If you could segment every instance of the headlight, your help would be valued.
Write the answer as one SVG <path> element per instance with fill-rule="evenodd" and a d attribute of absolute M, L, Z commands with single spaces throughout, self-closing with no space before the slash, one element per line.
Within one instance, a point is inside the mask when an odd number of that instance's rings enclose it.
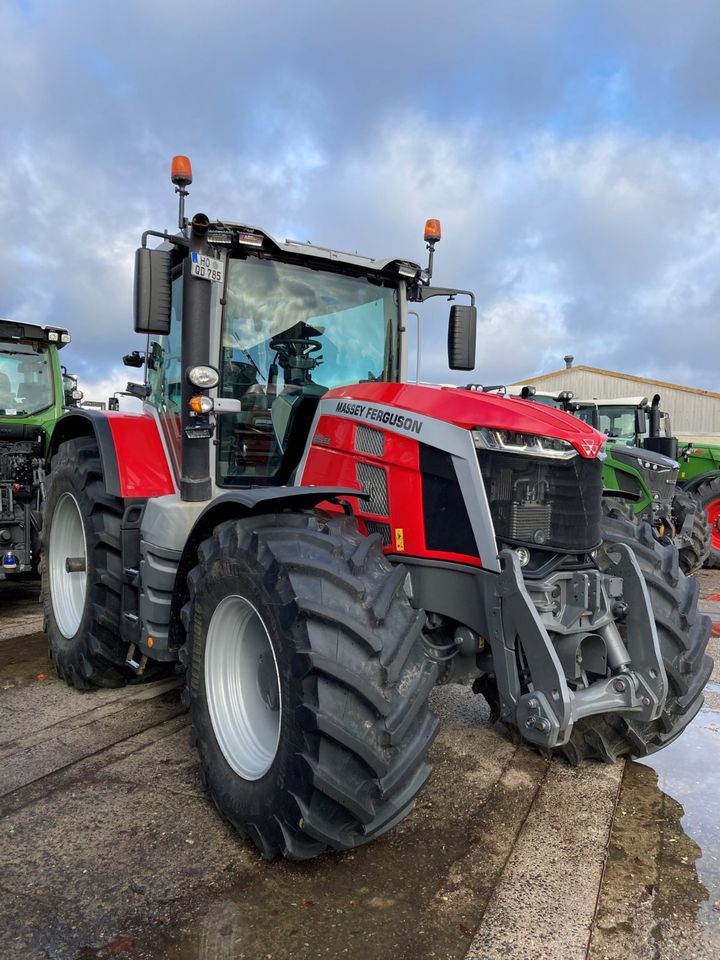
<path fill-rule="evenodd" d="M 52 330 L 47 333 L 48 341 L 53 342 L 57 342 L 59 339 L 59 332 Z"/>
<path fill-rule="evenodd" d="M 663 473 L 668 472 L 673 468 L 667 466 L 661 465 L 655 462 L 642 459 L 640 459 L 639 462 L 641 466 L 645 469 Z"/>
<path fill-rule="evenodd" d="M 187 373 L 187 377 L 190 383 L 198 388 L 209 389 L 217 386 L 219 379 L 219 373 L 214 367 L 207 365 L 199 365 L 189 369 Z"/>
<path fill-rule="evenodd" d="M 558 459 L 569 459 L 577 455 L 575 448 L 566 440 L 519 432 L 486 428 L 477 428 L 472 431 L 474 443 L 477 448 L 510 453 L 517 453 L 525 455 Z"/>

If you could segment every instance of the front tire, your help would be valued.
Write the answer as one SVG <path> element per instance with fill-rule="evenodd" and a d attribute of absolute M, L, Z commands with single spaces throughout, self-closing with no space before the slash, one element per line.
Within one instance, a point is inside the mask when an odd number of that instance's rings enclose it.
<path fill-rule="evenodd" d="M 705 511 L 697 498 L 691 493 L 677 487 L 673 501 L 672 508 L 677 527 L 681 528 L 690 511 L 693 517 L 689 543 L 683 544 L 679 549 L 679 563 L 684 574 L 688 576 L 700 569 L 706 561 L 710 553 L 711 547 L 711 531 Z"/>
<path fill-rule="evenodd" d="M 350 518 L 329 519 L 310 514 L 280 514 L 223 522 L 199 548 L 199 562 L 188 578 L 190 598 L 182 612 L 188 638 L 182 658 L 188 668 L 186 694 L 205 784 L 219 811 L 269 859 L 279 854 L 303 860 L 329 850 L 349 849 L 379 837 L 411 812 L 416 798 L 431 773 L 426 754 L 439 725 L 427 702 L 438 670 L 424 655 L 420 638 L 425 616 L 411 608 L 402 590 L 406 571 L 385 561 L 379 536 L 363 537 Z"/>
<path fill-rule="evenodd" d="M 122 499 L 107 494 L 95 438 L 82 437 L 60 444 L 46 482 L 46 497 L 43 507 L 43 556 L 41 561 L 42 595 L 51 656 L 58 676 L 81 691 L 94 687 L 115 687 L 123 685 L 130 675 L 125 663 L 125 651 L 120 640 L 121 551 L 120 530 L 123 511 Z M 77 567 L 84 563 L 84 569 L 67 570 L 68 559 Z"/>
<path fill-rule="evenodd" d="M 642 572 L 649 595 L 668 682 L 668 693 L 660 718 L 649 723 L 637 721 L 631 714 L 601 714 L 584 718 L 576 722 L 568 744 L 558 749 L 573 765 L 591 758 L 611 763 L 622 756 L 643 757 L 652 754 L 675 740 L 699 711 L 704 701 L 703 691 L 712 671 L 714 661 L 705 653 L 710 633 L 710 618 L 697 613 L 699 584 L 696 578 L 685 576 L 679 566 L 678 552 L 674 545 L 662 545 L 656 540 L 649 522 L 632 522 L 622 511 L 606 506 L 603 527 L 604 544 L 611 550 L 614 543 L 623 543 L 631 547 Z"/>

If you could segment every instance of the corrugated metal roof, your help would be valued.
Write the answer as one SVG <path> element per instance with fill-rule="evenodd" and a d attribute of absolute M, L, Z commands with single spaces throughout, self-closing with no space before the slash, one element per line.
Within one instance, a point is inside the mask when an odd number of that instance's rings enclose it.
<path fill-rule="evenodd" d="M 574 365 L 574 366 L 516 381 L 512 385 L 523 385 L 530 384 L 559 375 L 566 375 L 574 370 L 579 370 L 616 378 L 630 380 L 635 382 L 649 384 L 699 395 L 720 399 L 720 393 L 693 388 L 664 381 L 656 380 L 585 365 Z"/>

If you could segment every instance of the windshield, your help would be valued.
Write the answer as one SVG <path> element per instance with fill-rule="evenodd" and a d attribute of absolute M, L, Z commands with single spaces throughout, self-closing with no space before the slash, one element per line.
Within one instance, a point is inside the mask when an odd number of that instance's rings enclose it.
<path fill-rule="evenodd" d="M 53 401 L 52 373 L 47 348 L 39 344 L 12 343 L 0 346 L 0 416 L 28 416 L 47 408 Z"/>
<path fill-rule="evenodd" d="M 397 289 L 359 277 L 352 277 L 274 261 L 253 258 L 230 261 L 221 346 L 221 396 L 242 400 L 243 413 L 220 417 L 219 470 L 218 483 L 230 484 L 284 483 L 298 462 L 320 397 L 330 388 L 370 380 L 397 380 L 398 372 L 397 340 L 399 317 Z"/>
<path fill-rule="evenodd" d="M 621 439 L 634 442 L 636 438 L 635 429 L 635 408 L 624 406 L 599 406 L 597 410 L 598 424 L 597 428 L 611 439 Z M 578 410 L 577 417 L 592 425 L 594 420 L 595 407 L 588 407 Z M 647 436 L 647 432 L 642 436 Z"/>

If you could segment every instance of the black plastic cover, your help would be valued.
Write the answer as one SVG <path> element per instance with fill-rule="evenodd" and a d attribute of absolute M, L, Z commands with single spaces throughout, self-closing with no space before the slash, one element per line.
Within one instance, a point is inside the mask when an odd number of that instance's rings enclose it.
<path fill-rule="evenodd" d="M 448 453 L 421 443 L 419 462 L 422 480 L 423 514 L 426 548 L 430 550 L 461 554 L 475 557 L 479 555 L 466 506 L 451 457 Z"/>
<path fill-rule="evenodd" d="M 678 439 L 675 437 L 647 437 L 644 441 L 644 447 L 648 450 L 665 456 L 675 460 L 678 460 Z"/>

